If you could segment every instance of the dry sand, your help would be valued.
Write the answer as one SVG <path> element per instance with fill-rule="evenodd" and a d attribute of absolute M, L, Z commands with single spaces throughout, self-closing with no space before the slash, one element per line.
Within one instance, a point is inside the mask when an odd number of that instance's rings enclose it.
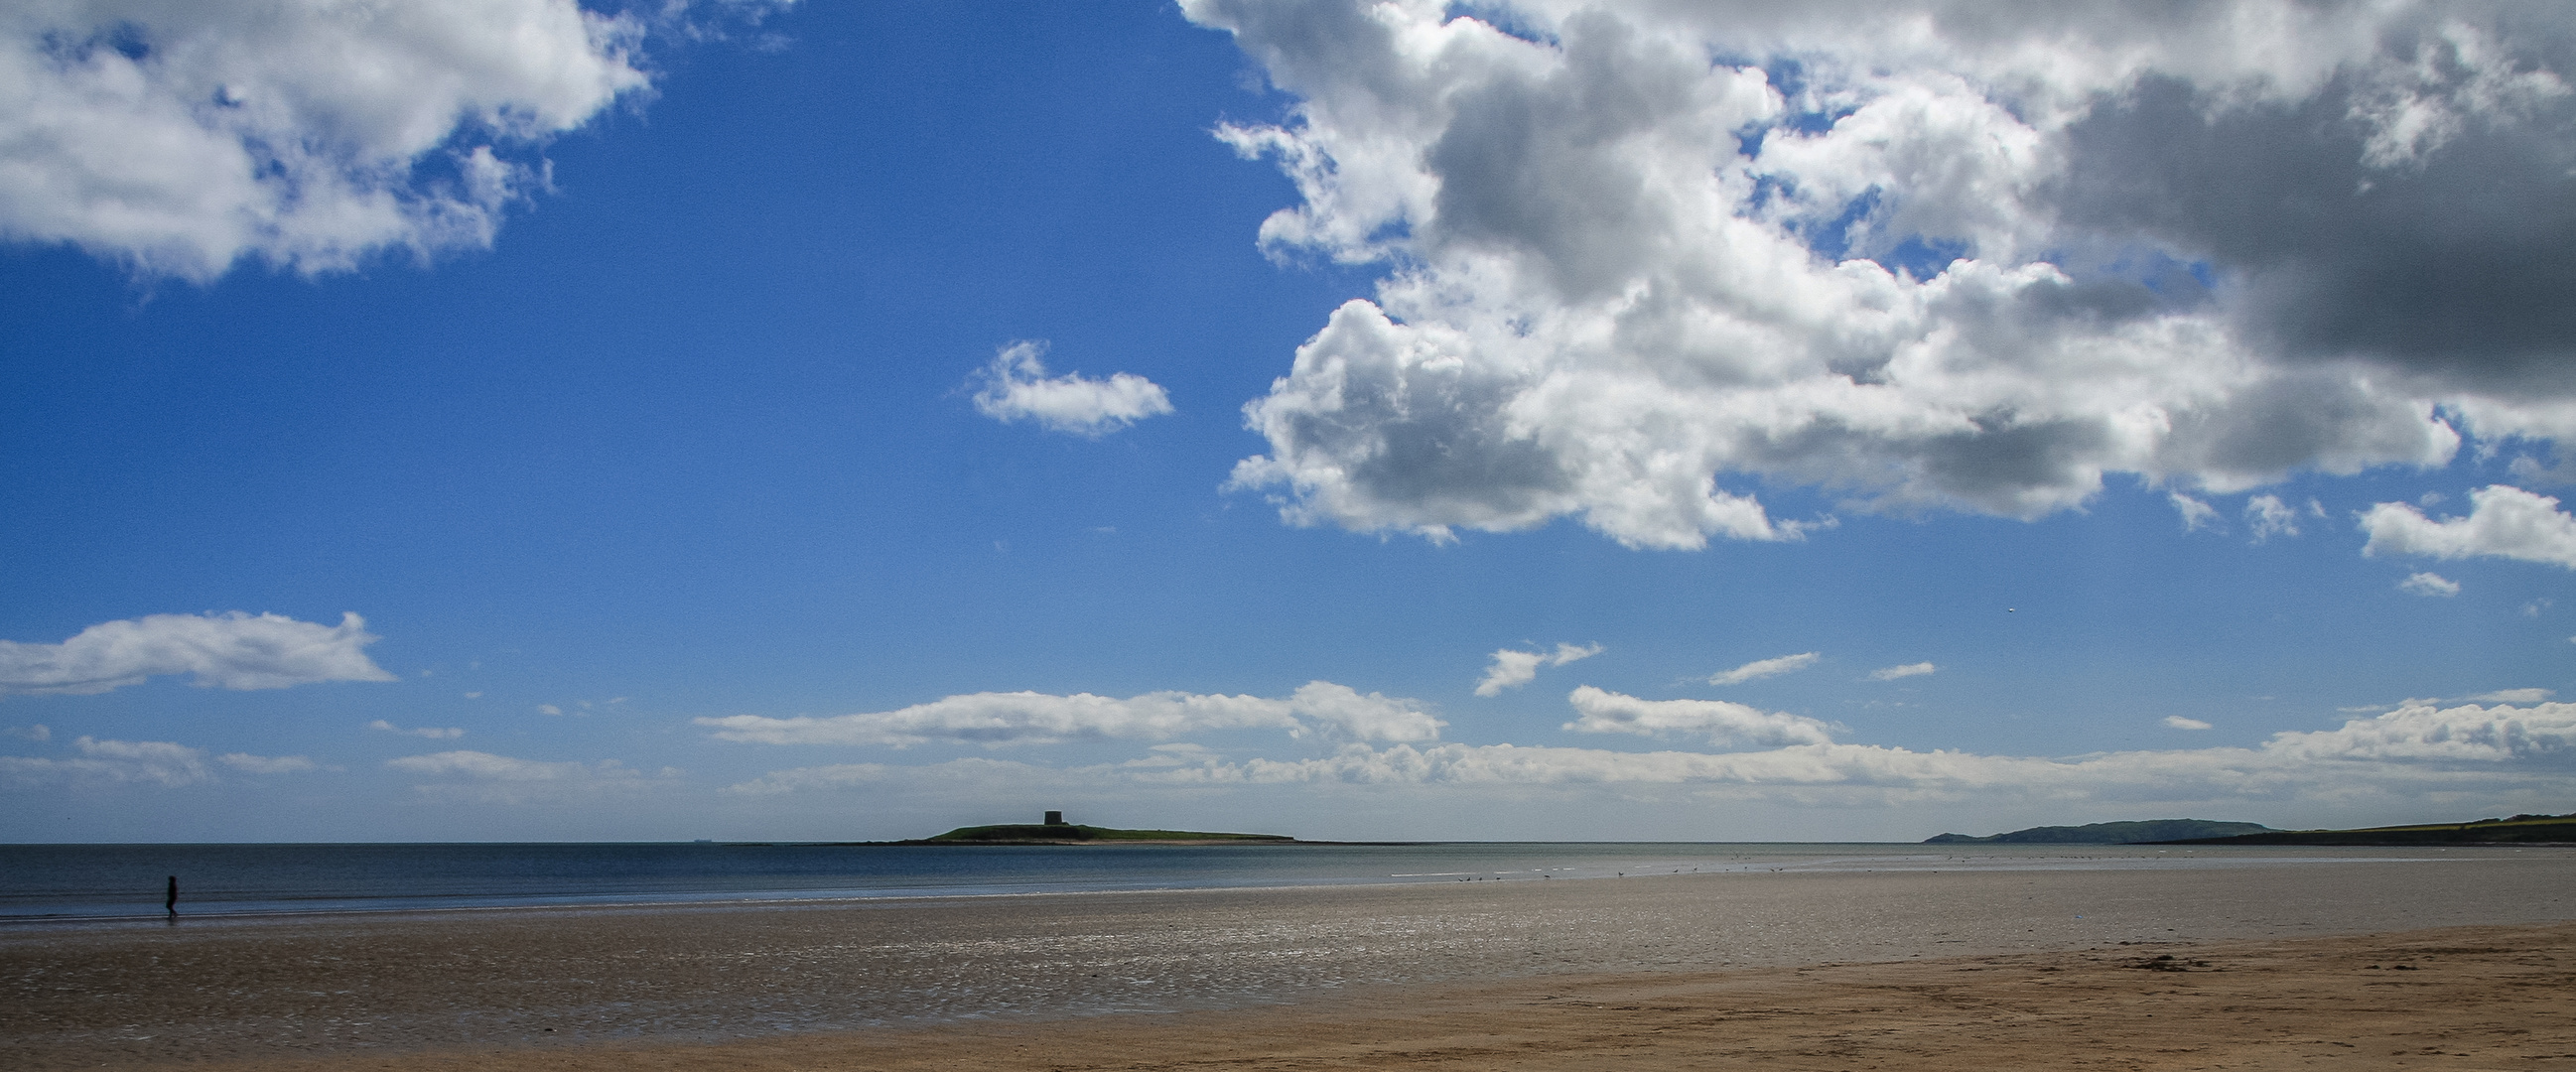
<path fill-rule="evenodd" d="M 2199 870 L 1733 875 L 1576 882 L 1046 896 L 729 908 L 507 912 L 17 929 L 0 933 L 0 1067 L 468 1069 L 1336 1068 L 1405 1065 L 1470 1068 L 1947 1067 L 2576 1067 L 2576 854 L 2557 850 Z"/>

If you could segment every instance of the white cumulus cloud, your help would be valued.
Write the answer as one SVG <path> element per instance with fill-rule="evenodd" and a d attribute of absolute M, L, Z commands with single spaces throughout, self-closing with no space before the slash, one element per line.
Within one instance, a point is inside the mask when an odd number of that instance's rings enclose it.
<path fill-rule="evenodd" d="M 2498 690 L 2470 697 L 2470 699 L 2491 703 L 2518 704 L 2531 704 L 2545 702 L 2554 694 L 2554 690 L 2534 687 Z"/>
<path fill-rule="evenodd" d="M 489 246 L 509 203 L 547 186 L 547 167 L 535 148 L 648 85 L 634 53 L 643 28 L 633 19 L 584 11 L 572 0 L 472 0 L 387 4 L 350 0 L 288 0 L 251 6 L 138 0 L 30 0 L 0 6 L 0 236 L 20 241 L 71 244 L 149 275 L 211 280 L 246 258 L 309 274 L 351 268 L 378 250 L 438 251 Z"/>
<path fill-rule="evenodd" d="M 2398 582 L 2397 588 L 2410 594 L 2429 597 L 2456 597 L 2461 590 L 2461 585 L 2433 572 L 2416 572 Z"/>
<path fill-rule="evenodd" d="M 1786 713 L 1766 712 L 1746 705 L 1723 701 L 1682 699 L 1659 701 L 1647 700 L 1583 685 L 1569 694 L 1569 701 L 1580 717 L 1561 728 L 1576 732 L 1612 732 L 1654 736 L 1677 734 L 1708 737 L 1713 743 L 1764 746 L 1831 743 L 1830 728 L 1819 720 Z"/>
<path fill-rule="evenodd" d="M 2233 494 L 2304 472 L 2447 463 L 2467 432 L 2494 440 L 2576 436 L 2576 380 L 2562 371 L 2575 340 L 2576 98 L 2568 89 L 2576 16 L 2564 9 L 2408 3 L 2323 7 L 2278 0 L 2034 8 L 2009 17 L 1943 0 L 1858 4 L 1373 0 L 1292 4 L 1185 0 L 1190 19 L 1226 31 L 1293 104 L 1282 121 L 1221 126 L 1225 142 L 1284 171 L 1298 194 L 1258 230 L 1273 255 L 1381 267 L 1376 292 L 1334 310 L 1245 417 L 1268 449 L 1238 464 L 1230 484 L 1272 494 L 1287 521 L 1449 538 L 1455 528 L 1514 531 L 1568 516 L 1631 547 L 1697 548 L 1711 538 L 1784 539 L 1809 529 L 1771 517 L 1757 486 L 1821 488 L 1856 510 L 1960 509 L 2028 519 L 2081 505 L 2117 473 L 2193 493 Z M 2259 512 L 2258 535 L 2289 534 Z"/>
<path fill-rule="evenodd" d="M 2576 570 L 2576 518 L 2557 508 L 2560 500 L 2507 485 L 2493 485 L 2470 492 L 2471 512 L 2466 516 L 2433 521 L 2410 504 L 2394 502 L 2376 504 L 2361 515 L 2360 526 L 2369 536 L 2363 554 L 2417 554 L 2439 558 L 2500 557 L 2557 565 Z"/>
<path fill-rule="evenodd" d="M 1713 675 L 1707 680 L 1710 685 L 1726 686 L 1802 670 L 1820 660 L 1820 653 L 1808 652 L 1752 661 L 1730 670 Z"/>
<path fill-rule="evenodd" d="M 2361 760 L 2447 761 L 2479 763 L 2540 762 L 2563 764 L 2576 759 L 2576 704 L 2540 702 L 2526 708 L 2468 705 L 2442 709 L 2426 701 L 2410 701 L 2395 710 L 2371 719 L 2355 719 L 2332 731 L 2278 733 L 2262 747 L 2265 752 L 2280 757 Z"/>
<path fill-rule="evenodd" d="M 1049 377 L 1041 360 L 1046 348 L 1042 342 L 1021 341 L 1001 348 L 992 362 L 977 373 L 978 388 L 971 399 L 979 412 L 1005 423 L 1028 418 L 1051 430 L 1093 437 L 1120 430 L 1141 419 L 1174 412 L 1164 389 L 1143 377 L 1119 371 L 1104 381 L 1071 374 Z"/>
<path fill-rule="evenodd" d="M 697 718 L 696 724 L 713 727 L 717 739 L 766 744 L 886 746 L 899 747 L 933 743 L 1003 745 L 1056 743 L 1081 739 L 1132 738 L 1163 740 L 1210 730 L 1275 729 L 1298 735 L 1319 731 L 1364 740 L 1415 741 L 1435 739 L 1444 724 L 1411 701 L 1315 680 L 1285 699 L 1162 691 L 1121 699 L 1085 693 L 1061 695 L 1030 692 L 965 694 L 891 711 L 820 717 L 777 718 L 749 715 Z"/>
<path fill-rule="evenodd" d="M 376 640 L 356 613 L 346 613 L 338 626 L 302 622 L 279 615 L 232 613 L 202 615 L 161 614 L 94 625 L 58 645 L 0 641 L 0 693 L 98 693 L 137 683 L 156 675 L 190 673 L 196 686 L 244 690 L 269 689 L 329 681 L 392 681 L 396 678 L 373 663 L 362 650 Z"/>
<path fill-rule="evenodd" d="M 1938 667 L 1933 662 L 1926 661 L 1915 663 L 1887 667 L 1872 672 L 1869 676 L 1872 680 L 1883 681 L 1895 680 L 1913 676 L 1928 675 L 1937 672 Z"/>
<path fill-rule="evenodd" d="M 1506 689 L 1519 687 L 1532 681 L 1541 666 L 1559 666 L 1599 654 L 1603 649 L 1599 644 L 1577 645 L 1561 642 L 1553 652 L 1528 652 L 1511 649 L 1498 650 L 1491 655 L 1491 663 L 1474 691 L 1477 696 L 1494 696 Z"/>

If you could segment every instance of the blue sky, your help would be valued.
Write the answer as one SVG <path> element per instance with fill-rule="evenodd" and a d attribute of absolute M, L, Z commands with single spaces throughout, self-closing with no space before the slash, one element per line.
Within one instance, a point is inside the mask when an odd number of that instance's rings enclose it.
<path fill-rule="evenodd" d="M 1925 19 L 1608 5 L 715 5 L 593 9 L 511 0 L 365 20 L 332 3 L 235 10 L 67 0 L 1 16 L 0 478 L 0 840 L 863 839 L 1035 816 L 1344 838 L 1885 839 L 2176 814 L 2312 827 L 2576 808 L 2576 544 L 2559 444 L 2575 432 L 2572 24 L 2531 11 L 2394 6 L 2364 28 L 2247 2 L 2197 15 L 2106 7 L 2006 28 L 1934 4 Z"/>

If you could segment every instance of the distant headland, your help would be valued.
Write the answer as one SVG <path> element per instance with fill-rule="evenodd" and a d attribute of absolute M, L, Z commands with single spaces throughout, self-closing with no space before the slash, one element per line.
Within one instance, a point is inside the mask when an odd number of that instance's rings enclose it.
<path fill-rule="evenodd" d="M 962 827 L 928 838 L 897 842 L 906 845 L 1076 845 L 1109 843 L 1128 844 L 1302 844 L 1296 838 L 1284 835 L 1166 830 L 1134 830 L 1066 823 L 1060 811 L 1047 811 L 1039 824 L 1005 824 Z"/>
<path fill-rule="evenodd" d="M 1925 840 L 1924 844 L 2125 844 L 2379 846 L 2512 844 L 2576 844 L 2576 812 L 2565 815 L 2522 814 L 2460 822 L 2349 829 L 2279 830 L 2253 823 L 2179 819 L 2101 823 L 2078 826 L 2046 826 L 1981 837 L 1944 833 Z"/>
<path fill-rule="evenodd" d="M 2350 829 L 2289 831 L 2272 830 L 2234 835 L 2176 839 L 2169 843 L 2201 845 L 2277 845 L 2364 846 L 2576 844 L 2576 812 L 2563 815 L 2521 814 L 2461 822 Z"/>
<path fill-rule="evenodd" d="M 2271 828 L 2256 823 L 2181 819 L 2163 819 L 2088 824 L 2079 826 L 2043 826 L 1980 837 L 1945 832 L 1925 840 L 1924 844 L 2136 844 L 2272 832 Z"/>

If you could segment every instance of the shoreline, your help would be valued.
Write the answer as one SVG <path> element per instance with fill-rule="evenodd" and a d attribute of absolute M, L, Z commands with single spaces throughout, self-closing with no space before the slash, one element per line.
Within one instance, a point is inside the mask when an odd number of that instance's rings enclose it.
<path fill-rule="evenodd" d="M 963 876 L 936 884 L 899 883 L 862 887 L 827 885 L 723 888 L 388 895 L 371 891 L 297 896 L 283 889 L 197 900 L 183 888 L 179 917 L 192 923 L 305 918 L 430 916 L 460 912 L 658 909 L 1038 896 L 1408 885 L 1460 876 L 1459 881 L 1583 881 L 1686 873 L 1831 872 L 1841 871 L 2004 872 L 2078 868 L 2131 869 L 2373 863 L 2420 863 L 2476 856 L 2393 855 L 2387 850 L 2448 855 L 2451 846 L 2257 846 L 2164 848 L 2126 845 L 2029 845 L 1925 846 L 1907 843 L 1423 843 L 1521 850 L 1519 858 L 1437 861 L 1467 871 L 1383 872 L 1388 861 L 1346 861 L 1352 872 L 1275 873 L 1230 879 L 1157 877 L 1106 882 L 1098 874 L 1030 880 L 1028 873 L 994 872 L 986 882 Z M 15 930 L 163 923 L 156 876 L 151 903 L 137 898 L 113 912 L 90 910 L 0 912 L 0 935 Z M 1731 849 L 1717 857 L 1583 859 L 1581 852 L 1602 848 Z M 1299 849 L 1422 847 L 1410 844 L 1295 842 Z M 757 847 L 817 848 L 846 847 L 916 848 L 921 846 L 759 843 Z M 1536 863 L 1534 849 L 1574 849 L 1574 859 Z M 353 871 L 329 877 L 361 890 L 377 876 Z M 1113 843 L 1058 846 L 990 846 L 998 852 L 1029 848 L 1108 849 Z M 2517 853 L 2533 846 L 2470 846 L 2468 853 Z M 1763 855 L 1780 849 L 1807 850 L 1786 856 Z M 1172 845 L 1137 843 L 1147 853 Z M 1823 855 L 1820 848 L 1859 855 Z"/>
<path fill-rule="evenodd" d="M 1098 1037 L 1099 1052 L 1144 1068 L 1205 1050 L 1138 1025 L 1171 1021 L 1251 1048 L 1256 1025 L 1333 1015 L 1397 1040 L 1406 1009 L 1492 1016 L 1517 1031 L 1542 990 L 1682 986 L 1733 994 L 1751 981 L 1946 969 L 1905 984 L 1849 979 L 1851 996 L 1991 971 L 2206 980 L 2189 972 L 2140 971 L 2086 961 L 2133 951 L 2276 946 L 2350 952 L 2439 929 L 2484 928 L 2558 965 L 2488 964 L 2489 975 L 2557 971 L 2552 1016 L 2576 1011 L 2576 854 L 2552 852 L 2414 861 L 2299 862 L 2218 870 L 1906 871 L 1663 875 L 1618 880 L 1082 893 L 782 904 L 536 909 L 0 930 L 0 1065 L 15 1068 L 269 1067 L 305 1057 L 332 1067 L 551 1067 L 633 1066 L 649 1054 L 697 1055 L 670 1067 L 811 1068 L 831 1046 L 900 1066 L 907 1038 L 933 1051 L 975 1039 Z M 1267 1046 L 1323 1045 L 1286 1027 Z"/>

